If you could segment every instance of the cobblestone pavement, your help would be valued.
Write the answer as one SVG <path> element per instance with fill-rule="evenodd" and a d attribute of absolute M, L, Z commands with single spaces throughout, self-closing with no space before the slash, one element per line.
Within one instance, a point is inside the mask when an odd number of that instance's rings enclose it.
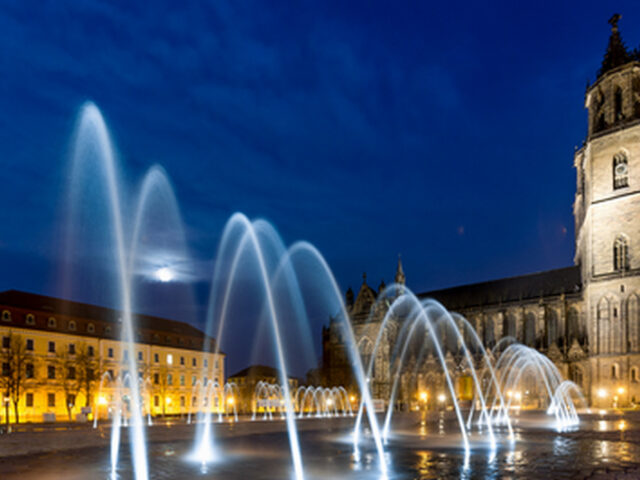
<path fill-rule="evenodd" d="M 504 431 L 497 431 L 498 447 L 493 453 L 485 440 L 487 432 L 474 432 L 470 438 L 472 449 L 466 461 L 455 422 L 450 419 L 429 418 L 423 424 L 418 416 L 405 414 L 394 419 L 394 434 L 386 448 L 390 479 L 418 478 L 495 479 L 640 479 L 640 412 L 619 414 L 584 416 L 580 428 L 569 432 L 556 433 L 542 413 L 529 413 L 515 419 L 516 442 L 511 446 Z M 233 425 L 216 425 L 215 434 L 220 459 L 206 468 L 185 459 L 193 445 L 194 425 L 177 424 L 148 428 L 150 473 L 152 479 L 270 479 L 291 478 L 289 443 L 283 421 L 272 422 L 243 422 Z M 109 478 L 109 430 L 83 430 L 18 433 L 0 436 L 0 478 L 4 480 L 57 479 L 76 480 Z M 300 441 L 306 478 L 379 478 L 378 458 L 370 440 L 362 445 L 359 461 L 355 460 L 349 438 L 349 428 L 354 419 L 300 420 Z M 129 449 L 123 445 L 118 476 L 122 480 L 132 478 Z"/>

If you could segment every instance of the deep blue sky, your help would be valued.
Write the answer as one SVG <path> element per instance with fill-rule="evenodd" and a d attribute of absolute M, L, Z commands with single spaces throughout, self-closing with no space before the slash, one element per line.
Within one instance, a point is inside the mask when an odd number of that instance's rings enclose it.
<path fill-rule="evenodd" d="M 397 254 L 401 252 L 410 288 L 420 291 L 571 265 L 574 233 L 571 206 L 576 182 L 571 157 L 585 135 L 584 85 L 594 80 L 609 38 L 608 18 L 616 11 L 622 12 L 621 30 L 628 47 L 640 44 L 640 4 L 636 2 L 417 2 L 398 5 L 387 2 L 216 2 L 143 2 L 4 1 L 0 7 L 0 154 L 4 179 L 0 194 L 0 287 L 57 295 L 58 228 L 65 189 L 70 138 L 79 106 L 89 98 L 97 103 L 104 113 L 118 149 L 121 168 L 129 185 L 135 186 L 151 163 L 162 164 L 172 179 L 187 228 L 189 245 L 196 262 L 210 262 L 226 219 L 236 210 L 271 220 L 288 244 L 298 239 L 310 240 L 324 253 L 343 289 L 359 287 L 363 270 L 374 285 L 393 279 Z M 91 300 L 81 289 L 73 294 L 80 300 Z"/>

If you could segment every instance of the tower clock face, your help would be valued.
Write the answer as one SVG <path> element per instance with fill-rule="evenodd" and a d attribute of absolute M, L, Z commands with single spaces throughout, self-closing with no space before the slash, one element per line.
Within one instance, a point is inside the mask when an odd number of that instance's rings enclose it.
<path fill-rule="evenodd" d="M 627 173 L 627 164 L 625 163 L 619 163 L 619 164 L 615 166 L 615 171 L 616 175 L 621 176 L 626 175 Z"/>

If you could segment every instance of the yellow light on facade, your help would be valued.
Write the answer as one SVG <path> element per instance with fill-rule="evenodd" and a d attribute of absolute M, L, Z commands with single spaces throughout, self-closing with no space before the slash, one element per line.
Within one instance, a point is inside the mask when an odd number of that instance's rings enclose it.
<path fill-rule="evenodd" d="M 173 355 L 171 354 L 167 354 L 167 363 L 168 365 L 172 365 L 173 363 Z"/>
<path fill-rule="evenodd" d="M 618 424 L 618 428 L 620 431 L 624 431 L 626 428 L 626 422 L 623 420 L 621 420 Z"/>
<path fill-rule="evenodd" d="M 350 397 L 350 401 L 352 402 L 356 402 L 354 401 L 356 400 L 354 395 L 351 395 Z"/>
<path fill-rule="evenodd" d="M 166 397 L 165 400 L 166 404 L 169 405 L 171 404 L 171 399 L 170 397 Z"/>
<path fill-rule="evenodd" d="M 420 399 L 424 402 L 426 402 L 428 397 L 428 396 L 427 392 L 424 391 L 420 393 Z"/>
<path fill-rule="evenodd" d="M 234 404 L 235 400 L 233 396 L 229 396 L 227 399 L 227 404 L 231 406 Z"/>
<path fill-rule="evenodd" d="M 623 395 L 625 393 L 625 389 L 624 387 L 620 387 L 617 389 L 617 393 L 620 395 Z"/>
<path fill-rule="evenodd" d="M 438 400 L 440 403 L 444 403 L 446 400 L 446 395 L 444 394 L 439 394 L 438 396 Z"/>
<path fill-rule="evenodd" d="M 522 397 L 522 393 L 520 392 L 516 392 L 515 394 L 515 398 L 517 401 L 521 401 Z"/>
<path fill-rule="evenodd" d="M 107 404 L 107 400 L 105 396 L 101 395 L 98 398 L 98 405 L 102 405 L 103 406 Z"/>
<path fill-rule="evenodd" d="M 513 396 L 513 392 L 510 390 L 509 389 L 506 393 L 507 397 L 510 398 Z"/>
<path fill-rule="evenodd" d="M 330 406 L 333 404 L 333 400 L 330 398 L 328 399 L 327 400 L 327 405 Z"/>
<path fill-rule="evenodd" d="M 597 394 L 598 397 L 601 398 L 606 398 L 607 394 L 607 392 L 606 390 L 601 388 L 602 389 L 598 389 Z"/>

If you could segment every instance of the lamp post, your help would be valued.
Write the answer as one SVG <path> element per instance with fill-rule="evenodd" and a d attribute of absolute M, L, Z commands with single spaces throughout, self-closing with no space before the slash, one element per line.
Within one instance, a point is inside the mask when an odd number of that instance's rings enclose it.
<path fill-rule="evenodd" d="M 6 393 L 4 399 L 5 411 L 5 415 L 7 430 L 8 434 L 10 429 L 9 425 L 10 423 L 9 414 L 10 398 Z"/>

